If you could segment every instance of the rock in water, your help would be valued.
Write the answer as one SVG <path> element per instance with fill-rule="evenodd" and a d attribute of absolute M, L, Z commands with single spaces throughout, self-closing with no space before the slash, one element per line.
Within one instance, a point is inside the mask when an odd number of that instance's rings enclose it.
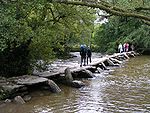
<path fill-rule="evenodd" d="M 72 87 L 78 88 L 80 88 L 86 85 L 81 81 L 76 80 L 72 81 L 72 85 L 71 83 Z"/>
<path fill-rule="evenodd" d="M 12 102 L 11 101 L 10 99 L 7 99 L 3 102 L 8 103 Z"/>
<path fill-rule="evenodd" d="M 48 85 L 49 85 L 52 92 L 57 93 L 61 92 L 61 90 L 55 82 L 51 80 L 48 80 Z"/>
<path fill-rule="evenodd" d="M 31 100 L 31 96 L 29 95 L 25 95 L 23 98 L 26 102 Z"/>
<path fill-rule="evenodd" d="M 24 104 L 25 102 L 21 96 L 17 96 L 14 98 L 15 102 L 16 102 L 20 104 Z"/>
<path fill-rule="evenodd" d="M 70 83 L 74 80 L 73 79 L 71 72 L 69 68 L 66 68 L 65 71 L 65 75 L 66 83 Z"/>
<path fill-rule="evenodd" d="M 87 78 L 93 78 L 94 76 L 94 75 L 91 71 L 87 70 L 85 70 Z"/>

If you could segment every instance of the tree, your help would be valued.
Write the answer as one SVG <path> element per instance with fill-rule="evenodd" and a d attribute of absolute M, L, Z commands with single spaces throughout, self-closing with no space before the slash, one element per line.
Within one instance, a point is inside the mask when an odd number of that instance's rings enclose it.
<path fill-rule="evenodd" d="M 72 33 L 77 39 L 78 37 L 81 31 L 87 28 L 90 28 L 92 20 L 94 20 L 95 17 L 90 14 L 93 13 L 94 15 L 94 10 L 83 7 L 66 6 L 65 4 L 51 3 L 44 0 L 34 0 L 30 1 L 22 0 L 17 1 L 13 0 L 14 1 L 8 0 L 1 0 L 0 9 L 0 23 L 1 21 L 0 28 L 0 75 L 9 77 L 14 75 L 16 76 L 30 73 L 36 64 L 37 60 L 42 60 L 48 62 L 54 58 L 61 53 L 61 55 L 65 54 L 68 47 L 68 44 L 71 39 Z M 81 18 L 84 22 L 81 26 L 80 22 Z"/>
<path fill-rule="evenodd" d="M 50 0 L 50 2 L 54 2 L 73 5 L 78 5 L 85 6 L 93 8 L 98 8 L 105 11 L 109 14 L 115 15 L 117 16 L 132 17 L 137 18 L 141 20 L 145 23 L 149 25 L 150 25 L 150 6 L 149 8 L 150 4 L 150 1 L 148 0 L 106 0 L 108 1 L 100 0 L 80 0 L 82 1 L 74 0 Z"/>
<path fill-rule="evenodd" d="M 150 44 L 150 38 L 149 40 L 150 32 L 150 26 L 145 25 L 145 23 L 143 26 L 142 22 L 139 22 L 139 20 L 134 18 L 116 17 L 111 17 L 108 23 L 104 24 L 101 26 L 98 27 L 100 28 L 96 31 L 95 36 L 94 38 L 97 45 L 99 45 L 99 51 L 106 52 L 116 52 L 117 50 L 117 48 L 120 42 L 123 44 L 123 43 L 127 42 L 131 45 L 132 44 L 134 45 L 136 50 L 140 52 L 149 50 Z"/>

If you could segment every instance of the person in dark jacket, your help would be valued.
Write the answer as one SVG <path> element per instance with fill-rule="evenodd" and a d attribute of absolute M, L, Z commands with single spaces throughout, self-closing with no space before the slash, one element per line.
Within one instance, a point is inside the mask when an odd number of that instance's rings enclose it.
<path fill-rule="evenodd" d="M 92 53 L 90 47 L 88 47 L 87 50 L 87 66 L 88 64 L 88 60 L 89 60 L 91 64 L 91 59 Z"/>
<path fill-rule="evenodd" d="M 82 67 L 82 63 L 84 63 L 83 66 L 87 65 L 86 64 L 86 54 L 87 50 L 86 49 L 86 45 L 81 45 L 80 48 L 80 53 L 81 59 L 81 63 L 80 67 Z"/>

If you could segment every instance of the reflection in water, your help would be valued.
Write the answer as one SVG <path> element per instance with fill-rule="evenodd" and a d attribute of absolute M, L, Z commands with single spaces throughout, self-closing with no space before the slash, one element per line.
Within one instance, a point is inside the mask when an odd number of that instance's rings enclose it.
<path fill-rule="evenodd" d="M 47 91 L 38 91 L 31 94 L 32 98 L 32 100 L 23 105 L 19 105 L 14 103 L 7 104 L 0 108 L 1 109 L 0 113 L 143 113 L 147 112 L 146 113 L 150 112 L 150 57 L 148 56 L 138 56 L 140 57 L 133 58 L 128 61 L 122 66 L 117 68 L 111 68 L 115 70 L 116 71 L 111 71 L 110 75 L 109 72 L 105 72 L 100 74 L 96 74 L 95 78 L 89 79 L 83 79 L 83 81 L 88 85 L 79 89 L 68 87 L 61 85 L 59 86 L 62 90 L 62 92 L 57 94 L 54 94 Z"/>

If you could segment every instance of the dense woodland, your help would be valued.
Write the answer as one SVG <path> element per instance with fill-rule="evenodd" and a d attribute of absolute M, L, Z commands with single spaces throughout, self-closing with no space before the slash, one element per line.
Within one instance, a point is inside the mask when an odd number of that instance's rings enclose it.
<path fill-rule="evenodd" d="M 131 45 L 135 45 L 134 46 L 135 51 L 137 51 L 144 54 L 148 54 L 150 51 L 150 27 L 146 25 L 142 24 L 143 23 L 138 20 L 133 18 L 119 17 L 114 17 L 110 18 L 108 23 L 102 25 L 97 28 L 94 39 L 96 44 L 99 45 L 98 50 L 102 52 L 113 53 L 117 51 L 119 43 L 121 43 L 123 44 L 127 42 L 130 46 L 131 47 Z M 131 48 L 129 49 L 131 50 Z"/>
<path fill-rule="evenodd" d="M 21 75 L 26 74 L 31 74 L 34 68 L 39 66 L 36 61 L 42 60 L 44 64 L 52 62 L 55 58 L 62 57 L 66 56 L 73 48 L 79 48 L 79 45 L 85 43 L 83 44 L 91 45 L 92 49 L 101 52 L 115 52 L 119 42 L 123 42 L 121 43 L 127 42 L 134 45 L 136 49 L 141 52 L 144 51 L 148 51 L 150 47 L 150 0 L 82 0 L 84 1 L 78 0 L 23 0 L 0 0 L 0 76 L 8 77 Z M 108 22 L 101 24 L 96 24 L 95 21 L 97 18 L 100 22 L 104 19 L 108 19 Z M 101 9 L 104 13 L 99 13 Z"/>

